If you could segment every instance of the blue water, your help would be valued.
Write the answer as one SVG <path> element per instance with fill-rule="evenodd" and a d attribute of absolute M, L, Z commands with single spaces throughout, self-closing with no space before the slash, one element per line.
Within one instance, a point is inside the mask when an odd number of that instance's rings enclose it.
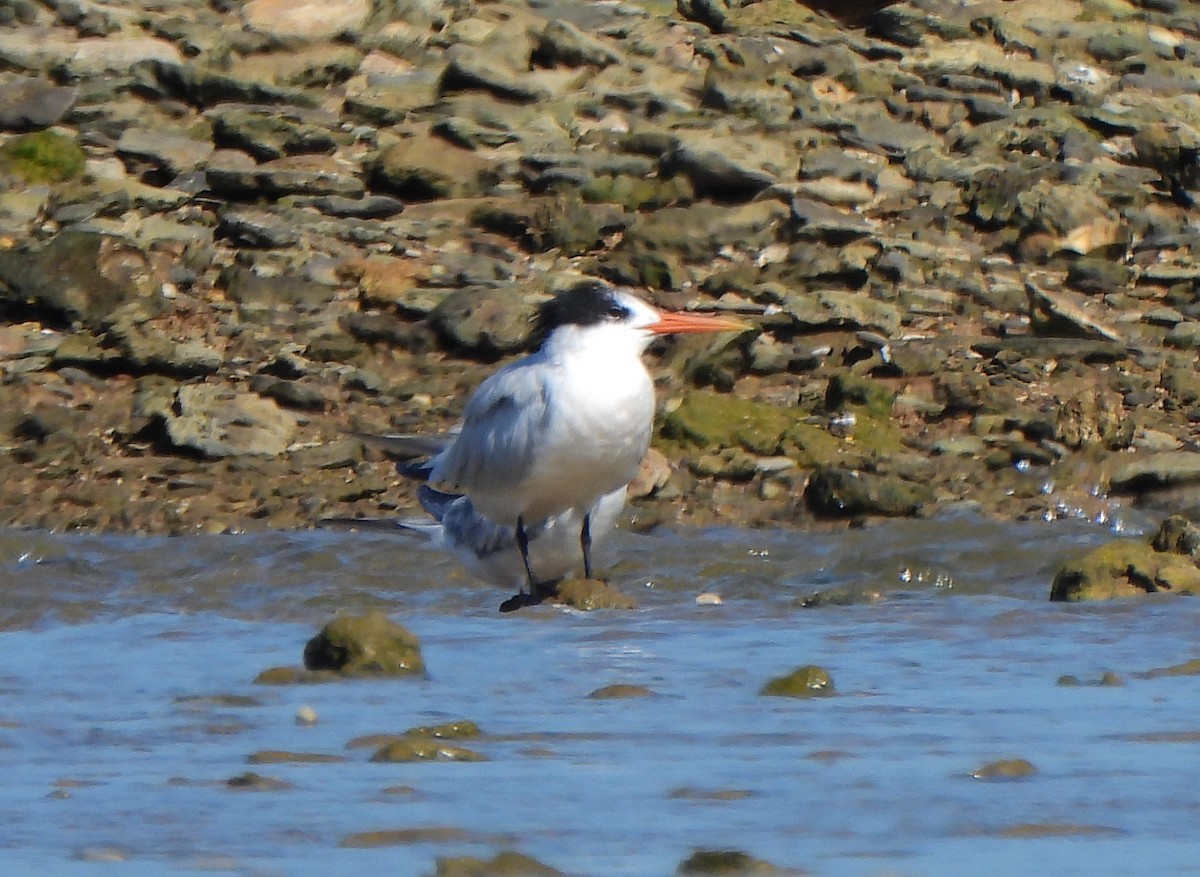
<path fill-rule="evenodd" d="M 403 535 L 303 533 L 165 540 L 7 533 L 0 542 L 0 614 L 9 629 L 0 635 L 0 864 L 5 872 L 155 874 L 197 871 L 239 874 L 433 874 L 437 857 L 515 849 L 573 875 L 671 875 L 694 849 L 737 848 L 779 866 L 825 875 L 1090 874 L 1200 874 L 1200 728 L 1196 676 L 1144 678 L 1139 673 L 1200 657 L 1200 600 L 1164 597 L 1094 606 L 1051 605 L 1045 598 L 1056 563 L 1112 535 L 1082 524 L 1005 524 L 969 519 L 881 524 L 858 531 L 818 534 L 689 530 L 621 541 L 609 551 L 613 580 L 642 603 L 637 611 L 586 614 L 542 607 L 502 616 L 494 610 L 504 595 L 460 577 L 452 565 Z M 304 642 L 342 606 L 357 611 L 378 605 L 421 637 L 427 678 L 270 687 L 252 683 L 265 667 L 299 664 Z M 489 758 L 481 763 L 377 764 L 351 739 L 461 718 L 477 721 L 485 735 L 460 742 Z M 811 662 L 828 669 L 837 695 L 807 700 L 761 697 L 765 680 Z M 340 846 L 358 831 L 457 828 L 456 838 L 363 849 Z M 1022 780 L 979 780 L 971 773 L 1002 758 L 1028 758 L 1038 772 Z M 252 765 L 246 759 L 262 749 L 344 756 L 341 763 Z M 873 593 L 869 600 L 804 610 L 796 598 L 827 588 Z M 237 791 L 225 782 L 249 769 L 294 785 L 283 791 Z M 612 682 L 647 686 L 653 697 L 600 701 L 587 695 Z M 1124 685 L 1059 685 L 1063 673 L 1094 683 L 1107 670 L 1121 675 Z M 722 606 L 695 605 L 701 591 L 721 592 Z M 316 710 L 316 725 L 296 724 L 300 707 Z"/>

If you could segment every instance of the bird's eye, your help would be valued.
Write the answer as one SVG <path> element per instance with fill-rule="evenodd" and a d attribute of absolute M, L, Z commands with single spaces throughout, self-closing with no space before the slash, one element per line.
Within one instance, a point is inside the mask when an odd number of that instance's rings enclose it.
<path fill-rule="evenodd" d="M 610 319 L 615 320 L 623 319 L 628 316 L 629 312 L 622 304 L 613 303 L 606 311 L 605 316 Z"/>

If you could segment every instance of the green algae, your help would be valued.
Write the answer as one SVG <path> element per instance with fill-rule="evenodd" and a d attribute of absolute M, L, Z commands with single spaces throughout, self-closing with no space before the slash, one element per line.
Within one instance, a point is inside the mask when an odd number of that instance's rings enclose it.
<path fill-rule="evenodd" d="M 58 183 L 82 176 L 85 165 L 85 154 L 74 140 L 49 130 L 45 130 L 16 137 L 0 146 L 0 169 L 30 183 Z"/>

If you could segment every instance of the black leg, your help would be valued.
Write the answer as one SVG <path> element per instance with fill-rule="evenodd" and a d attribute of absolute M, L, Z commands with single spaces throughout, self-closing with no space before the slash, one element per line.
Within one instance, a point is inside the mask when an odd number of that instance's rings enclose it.
<path fill-rule="evenodd" d="M 527 576 L 527 580 L 529 587 L 529 593 L 532 597 L 536 593 L 537 584 L 531 566 L 529 555 L 529 541 L 524 527 L 523 518 L 519 516 L 517 520 L 516 529 L 516 538 Z"/>
<path fill-rule="evenodd" d="M 580 539 L 584 563 L 585 578 L 589 580 L 593 578 L 593 573 L 590 553 L 592 542 L 590 531 L 590 512 L 584 516 L 581 534 L 581 539 Z"/>

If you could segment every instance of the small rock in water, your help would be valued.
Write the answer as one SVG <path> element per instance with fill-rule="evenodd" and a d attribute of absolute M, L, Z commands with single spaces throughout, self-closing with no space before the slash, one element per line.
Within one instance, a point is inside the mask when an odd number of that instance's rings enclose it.
<path fill-rule="evenodd" d="M 698 875 L 738 875 L 784 873 L 769 862 L 758 859 L 741 850 L 731 849 L 714 850 L 702 849 L 694 852 L 678 866 L 677 873 L 691 877 Z"/>
<path fill-rule="evenodd" d="M 546 865 L 531 857 L 511 850 L 502 850 L 489 861 L 470 856 L 439 857 L 436 861 L 436 877 L 562 877 L 563 872 Z"/>
<path fill-rule="evenodd" d="M 610 699 L 624 699 L 648 697 L 654 696 L 655 692 L 651 689 L 641 685 L 622 683 L 618 683 L 596 689 L 588 695 L 589 699 L 603 700 Z"/>
<path fill-rule="evenodd" d="M 723 600 L 720 594 L 713 592 L 704 592 L 696 596 L 695 601 L 696 605 L 714 606 L 723 604 Z"/>
<path fill-rule="evenodd" d="M 1020 779 L 1031 776 L 1037 773 L 1037 768 L 1028 760 L 1021 758 L 1001 760 L 989 763 L 972 772 L 971 777 L 978 779 L 991 779 L 1007 780 Z"/>
<path fill-rule="evenodd" d="M 603 581 L 592 579 L 572 579 L 558 584 L 555 598 L 557 602 L 569 607 L 587 611 L 599 609 L 636 609 L 637 601 Z"/>
<path fill-rule="evenodd" d="M 316 724 L 318 720 L 318 716 L 314 708 L 308 705 L 304 705 L 297 709 L 296 718 L 296 725 L 305 726 L 311 726 Z"/>
<path fill-rule="evenodd" d="M 331 622 L 316 636 L 307 643 L 304 650 L 304 664 L 309 671 L 330 670 L 346 676 L 398 676 L 423 674 L 425 669 L 417 637 L 381 612 L 373 612 L 362 616 L 344 616 Z"/>
<path fill-rule="evenodd" d="M 804 665 L 786 675 L 769 680 L 760 691 L 760 695 L 806 698 L 833 695 L 835 691 L 831 676 L 824 668 L 814 665 Z"/>

